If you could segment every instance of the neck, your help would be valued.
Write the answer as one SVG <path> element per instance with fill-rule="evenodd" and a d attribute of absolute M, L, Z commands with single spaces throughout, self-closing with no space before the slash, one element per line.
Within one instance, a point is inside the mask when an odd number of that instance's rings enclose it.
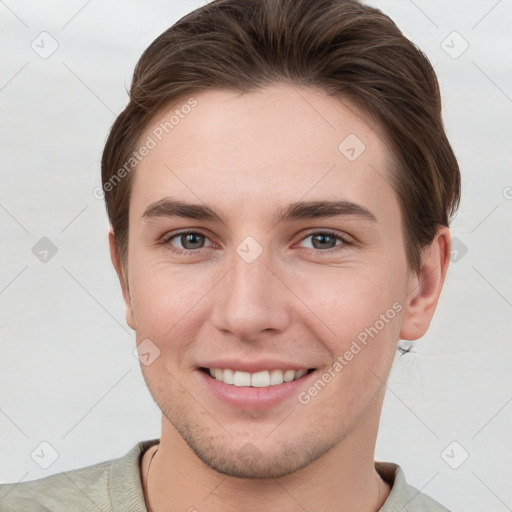
<path fill-rule="evenodd" d="M 239 511 L 241 503 L 245 511 L 258 511 L 263 509 L 268 511 L 291 512 L 334 510 L 356 510 L 360 512 L 375 512 L 383 505 L 390 491 L 389 487 L 380 477 L 374 468 L 374 450 L 378 421 L 363 420 L 353 432 L 327 453 L 308 466 L 289 475 L 272 479 L 247 479 L 231 477 L 216 472 L 200 461 L 164 416 L 162 423 L 161 443 L 146 452 L 142 465 L 143 484 L 146 488 L 146 500 L 149 512 L 181 512 L 185 511 L 214 512 Z M 150 469 L 147 485 L 144 480 L 148 469 Z"/>

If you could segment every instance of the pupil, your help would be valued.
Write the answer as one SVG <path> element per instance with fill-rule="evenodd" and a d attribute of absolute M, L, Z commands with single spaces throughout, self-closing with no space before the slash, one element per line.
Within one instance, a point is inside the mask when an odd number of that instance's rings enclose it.
<path fill-rule="evenodd" d="M 201 239 L 202 235 L 196 234 L 185 234 L 187 235 L 182 235 L 182 244 L 184 248 L 189 249 L 196 249 L 202 247 L 203 243 L 203 240 Z"/>
<path fill-rule="evenodd" d="M 336 242 L 335 238 L 329 235 L 323 234 L 319 235 L 317 235 L 313 236 L 313 244 L 315 248 L 327 248 L 325 247 L 331 248 L 335 246 L 335 242 Z M 314 243 L 318 241 L 320 241 L 320 247 L 317 247 L 316 243 Z M 327 242 L 327 245 L 324 243 Z M 331 242 L 330 244 L 328 243 Z"/>

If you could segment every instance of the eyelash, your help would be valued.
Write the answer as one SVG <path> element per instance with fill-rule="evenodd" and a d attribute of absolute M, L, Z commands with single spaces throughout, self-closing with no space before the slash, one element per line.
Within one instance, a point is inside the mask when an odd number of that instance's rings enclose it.
<path fill-rule="evenodd" d="M 333 238 L 337 241 L 341 241 L 341 244 L 336 245 L 332 248 L 323 250 L 321 249 L 309 249 L 321 254 L 331 254 L 339 251 L 348 246 L 353 245 L 353 243 L 335 232 L 328 230 L 323 230 L 319 231 L 313 231 L 309 233 L 300 240 L 301 242 L 315 235 L 326 235 Z M 171 241 L 184 235 L 194 234 L 195 235 L 199 235 L 207 239 L 207 236 L 197 231 L 180 231 L 182 232 L 173 233 L 163 239 L 161 244 L 168 246 L 169 250 L 175 254 L 191 256 L 196 254 L 206 247 L 203 247 L 198 249 L 184 250 L 172 248 Z"/>

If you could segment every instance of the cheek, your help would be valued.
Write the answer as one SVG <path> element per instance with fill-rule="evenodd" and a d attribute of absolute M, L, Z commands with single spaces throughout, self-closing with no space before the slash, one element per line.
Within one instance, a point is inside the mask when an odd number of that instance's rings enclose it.
<path fill-rule="evenodd" d="M 309 282 L 303 282 L 303 296 L 307 298 L 307 302 L 314 314 L 327 328 L 328 336 L 331 352 L 337 352 L 344 351 L 351 341 L 359 338 L 364 339 L 364 334 L 369 329 L 376 326 L 381 339 L 385 337 L 395 338 L 399 331 L 401 302 L 403 295 L 402 289 L 404 285 L 396 279 L 392 279 L 393 274 L 387 264 L 380 267 L 373 267 L 372 271 L 349 269 L 331 269 L 327 279 L 316 279 L 314 284 Z"/>
<path fill-rule="evenodd" d="M 203 331 L 208 328 L 208 320 L 211 315 L 212 302 L 216 284 L 219 279 L 219 269 L 206 265 L 200 268 L 195 265 L 170 265 L 164 256 L 143 254 L 142 252 L 133 256 L 130 277 L 131 302 L 138 342 L 148 338 L 158 346 L 162 357 L 157 360 L 169 368 L 185 364 L 184 358 L 188 346 L 205 336 Z"/>
<path fill-rule="evenodd" d="M 206 298 L 212 286 L 210 273 L 206 272 L 193 271 L 191 266 L 184 266 L 180 268 L 174 268 L 160 262 L 142 261 L 138 262 L 134 256 L 130 270 L 130 288 L 131 302 L 138 338 L 150 338 L 162 349 L 181 343 L 187 342 L 199 328 L 206 313 Z"/>
<path fill-rule="evenodd" d="M 380 276 L 365 274 L 352 275 L 348 272 L 336 282 L 332 281 L 321 288 L 317 288 L 309 294 L 310 300 L 315 304 L 321 318 L 329 328 L 327 335 L 321 336 L 317 333 L 323 344 L 329 351 L 332 363 L 320 372 L 317 380 L 299 396 L 299 403 L 309 404 L 307 409 L 314 417 L 334 420 L 346 428 L 345 419 L 361 416 L 369 405 L 381 395 L 395 355 L 396 345 L 400 329 L 402 305 L 400 301 L 399 287 L 392 284 L 383 272 Z"/>

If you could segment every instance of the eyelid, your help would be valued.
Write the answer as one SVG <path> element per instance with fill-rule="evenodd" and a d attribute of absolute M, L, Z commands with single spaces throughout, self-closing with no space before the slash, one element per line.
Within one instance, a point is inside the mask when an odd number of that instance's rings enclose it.
<path fill-rule="evenodd" d="M 203 249 L 213 247 L 217 244 L 211 240 L 207 234 L 203 233 L 201 229 L 194 229 L 186 228 L 184 229 L 168 233 L 161 237 L 160 244 L 165 245 L 171 245 L 172 249 L 168 249 L 178 254 L 194 254 Z M 332 237 L 341 242 L 333 247 L 326 249 L 304 248 L 319 253 L 324 253 L 328 254 L 342 249 L 347 246 L 354 245 L 355 241 L 348 235 L 339 233 L 333 230 L 325 228 L 315 228 L 317 229 L 312 229 L 302 236 L 299 243 L 315 235 L 327 235 Z M 196 249 L 182 249 L 172 246 L 171 241 L 174 239 L 187 234 L 195 234 L 203 236 L 203 237 L 212 244 Z"/>
<path fill-rule="evenodd" d="M 307 248 L 319 253 L 329 253 L 334 251 L 339 250 L 345 246 L 353 245 L 355 243 L 350 235 L 343 234 L 327 228 L 318 228 L 309 231 L 304 235 L 303 235 L 299 241 L 299 243 L 304 241 L 314 235 L 327 235 L 332 237 L 341 242 L 340 244 L 336 244 L 334 247 L 327 249 L 321 250 L 323 249 Z"/>
<path fill-rule="evenodd" d="M 191 254 L 205 248 L 213 247 L 215 244 L 210 238 L 207 234 L 203 233 L 201 229 L 184 229 L 167 233 L 160 238 L 159 244 L 166 245 L 170 245 L 174 248 L 170 250 L 178 253 L 189 253 Z M 172 246 L 171 241 L 182 236 L 188 234 L 195 234 L 203 236 L 206 240 L 210 241 L 211 245 L 207 245 L 202 247 L 198 249 L 181 249 L 177 247 Z"/>

